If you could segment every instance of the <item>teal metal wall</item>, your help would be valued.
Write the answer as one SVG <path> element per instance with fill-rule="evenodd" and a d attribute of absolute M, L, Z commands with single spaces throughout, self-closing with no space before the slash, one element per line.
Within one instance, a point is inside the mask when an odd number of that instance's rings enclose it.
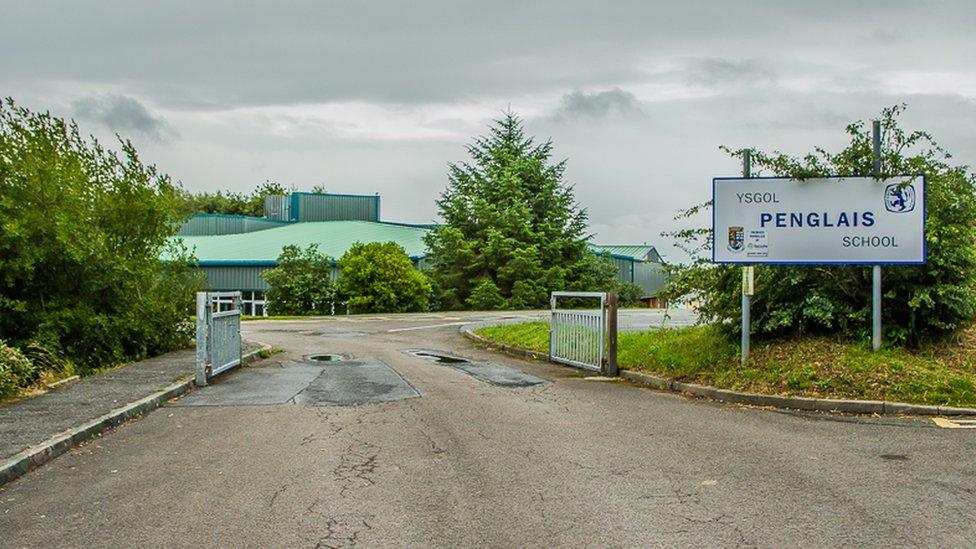
<path fill-rule="evenodd" d="M 301 221 L 340 221 L 344 220 L 379 221 L 380 217 L 380 195 L 357 195 L 304 193 L 296 192 L 291 195 L 290 213 L 292 220 Z"/>
<path fill-rule="evenodd" d="M 200 268 L 206 275 L 206 284 L 209 289 L 217 291 L 265 291 L 268 287 L 267 283 L 260 277 L 260 272 L 269 267 L 257 266 L 205 266 Z"/>
<path fill-rule="evenodd" d="M 649 262 L 642 262 L 638 261 L 633 263 L 634 271 L 633 282 L 641 287 L 644 291 L 643 298 L 655 297 L 663 290 L 667 283 L 667 278 L 664 264 Z"/>
<path fill-rule="evenodd" d="M 178 232 L 178 236 L 211 236 L 229 234 L 237 234 L 258 231 L 282 226 L 284 222 L 255 217 L 224 214 L 196 214 L 185 222 Z"/>
<path fill-rule="evenodd" d="M 260 275 L 263 271 L 273 267 L 269 266 L 203 266 L 199 268 L 206 274 L 206 284 L 208 289 L 216 291 L 266 291 L 269 286 Z M 338 279 L 338 269 L 333 267 L 331 275 L 333 281 Z"/>

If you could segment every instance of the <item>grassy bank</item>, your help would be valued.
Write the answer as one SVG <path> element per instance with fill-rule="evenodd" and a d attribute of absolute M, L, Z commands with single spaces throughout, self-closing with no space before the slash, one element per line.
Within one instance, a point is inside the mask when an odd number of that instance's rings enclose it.
<path fill-rule="evenodd" d="M 832 398 L 872 399 L 924 404 L 976 407 L 976 328 L 962 333 L 955 338 L 917 350 L 888 349 L 875 353 L 868 346 L 825 337 L 811 337 L 754 344 L 748 365 L 739 365 L 738 347 L 712 326 L 643 332 L 621 333 L 618 339 L 618 363 L 623 368 L 639 370 L 672 379 L 755 393 Z M 544 352 L 548 351 L 548 326 L 544 321 L 482 328 L 476 333 L 490 340 L 526 349 Z"/>

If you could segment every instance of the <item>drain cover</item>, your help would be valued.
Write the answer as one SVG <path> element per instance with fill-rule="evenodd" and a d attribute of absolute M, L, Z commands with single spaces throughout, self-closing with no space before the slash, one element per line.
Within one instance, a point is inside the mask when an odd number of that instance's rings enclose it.
<path fill-rule="evenodd" d="M 336 362 L 346 360 L 342 355 L 334 354 L 315 354 L 307 357 L 307 360 L 322 362 Z"/>

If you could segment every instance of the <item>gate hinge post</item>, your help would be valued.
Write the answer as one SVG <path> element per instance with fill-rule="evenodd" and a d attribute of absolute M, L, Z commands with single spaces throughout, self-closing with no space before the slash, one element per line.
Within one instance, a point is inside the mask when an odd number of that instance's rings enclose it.
<path fill-rule="evenodd" d="M 606 375 L 613 377 L 619 376 L 619 370 L 617 361 L 618 302 L 616 293 L 608 293 L 607 298 L 607 322 L 606 326 L 607 334 L 607 360 Z"/>

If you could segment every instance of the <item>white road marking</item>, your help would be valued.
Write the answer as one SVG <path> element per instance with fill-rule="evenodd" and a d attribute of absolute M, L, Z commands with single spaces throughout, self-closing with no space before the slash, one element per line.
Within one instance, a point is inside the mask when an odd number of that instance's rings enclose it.
<path fill-rule="evenodd" d="M 393 329 L 387 330 L 388 333 L 400 332 L 407 331 L 427 329 L 443 327 L 452 326 L 457 326 L 469 323 L 465 321 L 466 322 L 456 322 L 424 326 L 419 326 L 403 328 Z"/>

